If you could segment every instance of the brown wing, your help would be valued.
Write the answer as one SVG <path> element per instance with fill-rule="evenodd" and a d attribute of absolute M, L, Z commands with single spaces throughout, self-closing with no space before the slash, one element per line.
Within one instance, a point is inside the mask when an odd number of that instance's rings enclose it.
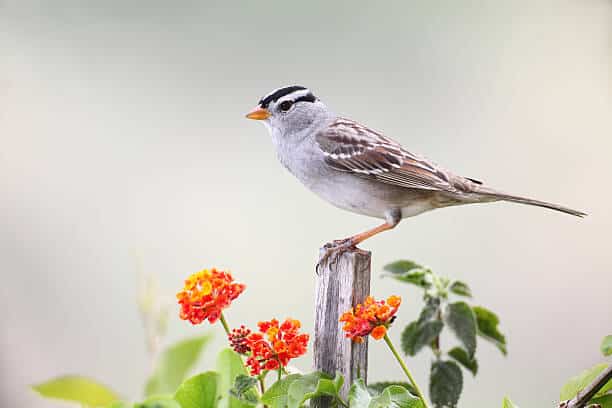
<path fill-rule="evenodd" d="M 319 132 L 316 136 L 316 140 L 325 156 L 325 162 L 334 169 L 355 173 L 361 176 L 377 180 L 381 182 L 408 188 L 450 192 L 460 192 L 469 190 L 469 180 L 450 174 L 429 161 L 405 150 L 396 142 L 377 132 L 348 119 L 338 118 L 326 128 Z"/>

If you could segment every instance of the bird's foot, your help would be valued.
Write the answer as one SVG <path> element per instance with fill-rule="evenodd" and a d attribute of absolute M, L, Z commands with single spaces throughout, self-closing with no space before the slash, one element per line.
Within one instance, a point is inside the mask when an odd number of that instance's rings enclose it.
<path fill-rule="evenodd" d="M 317 264 L 316 269 L 316 274 L 318 275 L 322 267 L 328 262 L 330 267 L 331 267 L 337 263 L 340 256 L 345 252 L 357 248 L 352 237 L 348 238 L 339 240 L 335 240 L 331 242 L 324 245 L 325 252 Z"/>

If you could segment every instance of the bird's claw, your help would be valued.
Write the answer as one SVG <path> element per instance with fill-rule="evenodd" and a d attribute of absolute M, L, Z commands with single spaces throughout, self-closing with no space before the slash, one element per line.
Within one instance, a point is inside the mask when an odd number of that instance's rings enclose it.
<path fill-rule="evenodd" d="M 316 274 L 318 275 L 322 267 L 329 261 L 329 266 L 331 267 L 337 263 L 340 256 L 345 252 L 352 249 L 356 248 L 352 238 L 345 238 L 347 239 L 335 240 L 324 245 L 325 252 L 317 264 L 316 269 Z"/>

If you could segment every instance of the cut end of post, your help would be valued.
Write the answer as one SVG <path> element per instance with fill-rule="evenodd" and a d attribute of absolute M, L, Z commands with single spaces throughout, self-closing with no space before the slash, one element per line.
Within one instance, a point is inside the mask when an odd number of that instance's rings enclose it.
<path fill-rule="evenodd" d="M 323 270 L 329 270 L 330 272 L 337 269 L 340 262 L 350 260 L 355 257 L 364 257 L 371 258 L 371 252 L 357 248 L 346 249 L 341 252 L 330 253 L 328 248 L 324 247 L 319 249 L 319 259 L 316 266 L 316 272 L 318 276 Z"/>

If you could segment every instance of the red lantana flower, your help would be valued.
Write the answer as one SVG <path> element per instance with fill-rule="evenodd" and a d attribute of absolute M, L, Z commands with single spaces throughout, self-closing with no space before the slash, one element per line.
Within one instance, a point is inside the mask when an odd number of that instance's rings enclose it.
<path fill-rule="evenodd" d="M 276 319 L 258 323 L 259 332 L 251 332 L 243 327 L 233 330 L 229 337 L 230 343 L 235 351 L 249 356 L 245 364 L 250 368 L 251 375 L 258 375 L 263 370 L 276 370 L 287 365 L 291 359 L 298 357 L 306 353 L 309 335 L 304 333 L 298 333 L 301 326 L 300 320 L 287 318 L 281 325 Z"/>
<path fill-rule="evenodd" d="M 340 321 L 345 323 L 343 327 L 347 337 L 358 343 L 363 342 L 363 338 L 370 334 L 374 339 L 378 340 L 384 337 L 388 328 L 395 318 L 395 316 L 402 299 L 398 296 L 391 296 L 386 300 L 377 301 L 369 295 L 365 300 L 363 304 L 359 304 L 341 316 Z"/>
<path fill-rule="evenodd" d="M 185 282 L 183 290 L 176 295 L 181 308 L 180 313 L 180 318 L 189 321 L 193 324 L 200 324 L 206 319 L 211 323 L 215 323 L 219 318 L 223 309 L 227 308 L 231 303 L 235 299 L 244 291 L 246 285 L 239 283 L 235 283 L 233 277 L 229 272 L 219 271 L 214 268 L 210 270 L 205 269 L 191 275 Z"/>

